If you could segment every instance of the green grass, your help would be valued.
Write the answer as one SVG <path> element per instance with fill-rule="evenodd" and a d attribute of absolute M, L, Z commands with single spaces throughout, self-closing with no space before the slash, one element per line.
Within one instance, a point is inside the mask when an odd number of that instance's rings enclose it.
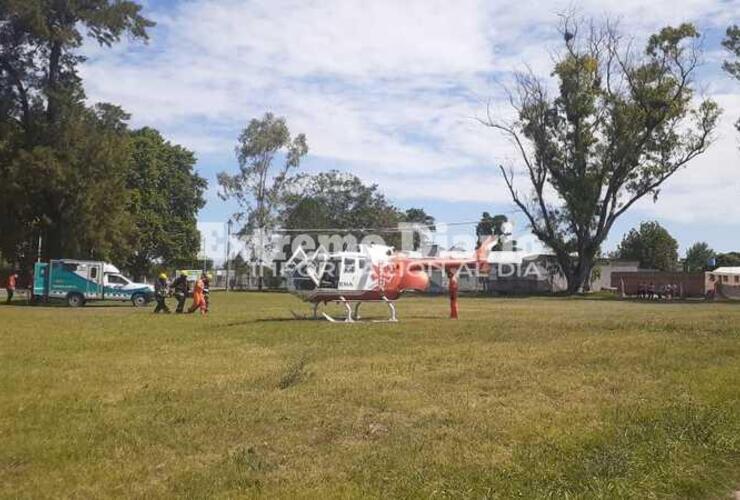
<path fill-rule="evenodd" d="M 89 306 L 81 309 L 0 307 L 0 495 L 4 497 L 275 497 L 666 498 L 725 498 L 740 487 L 740 307 L 729 304 L 656 304 L 564 299 L 461 299 L 461 320 L 449 321 L 446 298 L 410 298 L 399 301 L 399 323 L 341 325 L 291 319 L 290 309 L 307 310 L 298 300 L 286 294 L 214 294 L 211 316 L 159 316 L 127 306 Z M 383 308 L 368 305 L 363 313 L 385 315 Z"/>

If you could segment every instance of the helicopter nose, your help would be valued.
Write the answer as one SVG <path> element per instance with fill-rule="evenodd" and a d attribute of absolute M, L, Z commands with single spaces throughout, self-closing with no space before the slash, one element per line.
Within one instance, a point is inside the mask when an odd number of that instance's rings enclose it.
<path fill-rule="evenodd" d="M 423 266 L 414 266 L 413 264 L 408 266 L 402 276 L 400 286 L 401 290 L 408 290 L 425 291 L 429 286 L 429 277 L 427 272 L 423 268 Z"/>

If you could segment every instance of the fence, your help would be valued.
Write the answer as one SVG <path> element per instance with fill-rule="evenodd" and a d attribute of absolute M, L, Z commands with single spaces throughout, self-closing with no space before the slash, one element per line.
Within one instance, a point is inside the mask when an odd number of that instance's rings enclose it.
<path fill-rule="evenodd" d="M 680 297 L 703 297 L 706 293 L 704 272 L 694 273 L 649 271 L 639 271 L 637 272 L 614 272 L 611 276 L 611 286 L 622 292 L 626 295 L 637 295 L 641 285 L 646 286 L 653 285 L 656 290 L 667 285 L 677 285 L 680 293 Z"/>

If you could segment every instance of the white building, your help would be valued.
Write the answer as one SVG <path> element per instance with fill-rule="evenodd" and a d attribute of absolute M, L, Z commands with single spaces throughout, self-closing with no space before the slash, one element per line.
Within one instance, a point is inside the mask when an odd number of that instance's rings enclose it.
<path fill-rule="evenodd" d="M 720 267 L 710 272 L 705 272 L 705 289 L 708 291 L 712 291 L 716 290 L 721 286 L 727 288 L 740 288 L 740 266 L 734 267 Z"/>

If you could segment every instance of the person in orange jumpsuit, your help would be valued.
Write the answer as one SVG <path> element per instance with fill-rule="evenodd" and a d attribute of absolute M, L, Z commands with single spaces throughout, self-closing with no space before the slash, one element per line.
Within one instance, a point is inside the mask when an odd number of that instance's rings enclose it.
<path fill-rule="evenodd" d="M 9 305 L 13 297 L 16 287 L 18 275 L 14 272 L 12 272 L 7 279 L 6 287 L 7 295 L 6 303 Z"/>
<path fill-rule="evenodd" d="M 195 283 L 193 291 L 193 301 L 191 306 L 187 312 L 192 313 L 199 309 L 200 309 L 202 315 L 207 313 L 207 305 L 205 300 L 204 291 L 204 285 L 203 281 L 200 277 Z"/>
<path fill-rule="evenodd" d="M 447 269 L 447 275 L 449 283 L 448 287 L 450 299 L 450 319 L 458 319 L 458 306 L 457 301 L 458 287 L 458 283 L 456 274 L 453 269 Z"/>

